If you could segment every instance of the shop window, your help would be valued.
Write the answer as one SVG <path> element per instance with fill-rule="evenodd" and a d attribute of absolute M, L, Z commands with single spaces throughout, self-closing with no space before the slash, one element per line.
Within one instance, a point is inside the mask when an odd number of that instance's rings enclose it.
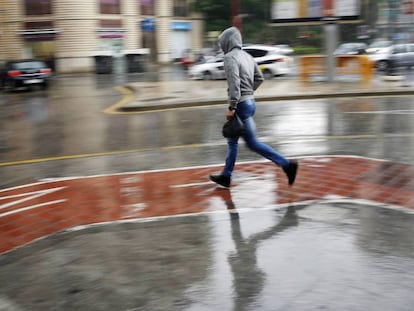
<path fill-rule="evenodd" d="M 122 20 L 118 20 L 109 19 L 105 20 L 101 20 L 100 19 L 99 24 L 101 28 L 122 28 Z"/>
<path fill-rule="evenodd" d="M 155 0 L 138 0 L 139 2 L 140 7 L 141 15 L 155 15 Z"/>
<path fill-rule="evenodd" d="M 120 0 L 100 0 L 100 13 L 103 14 L 120 14 L 121 12 L 120 4 Z"/>
<path fill-rule="evenodd" d="M 54 28 L 54 24 L 53 21 L 33 21 L 31 22 L 25 22 L 24 25 L 24 29 L 29 30 L 37 30 L 46 29 L 50 29 Z"/>
<path fill-rule="evenodd" d="M 25 0 L 24 2 L 25 14 L 28 15 L 39 15 L 52 14 L 52 1 L 50 0 Z"/>
<path fill-rule="evenodd" d="M 189 16 L 189 12 L 187 0 L 174 0 L 174 4 L 173 11 L 174 16 L 185 17 Z"/>
<path fill-rule="evenodd" d="M 34 21 L 32 22 L 24 22 L 23 29 L 20 33 L 22 34 L 25 41 L 50 41 L 55 40 L 56 35 L 58 31 L 55 29 L 53 21 Z"/>

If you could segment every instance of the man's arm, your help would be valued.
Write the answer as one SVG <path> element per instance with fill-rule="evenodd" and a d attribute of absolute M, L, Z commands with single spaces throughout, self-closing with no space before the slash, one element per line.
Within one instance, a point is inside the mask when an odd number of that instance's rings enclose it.
<path fill-rule="evenodd" d="M 260 69 L 256 63 L 255 62 L 254 73 L 254 86 L 253 84 L 254 91 L 263 83 L 264 79 L 263 75 Z"/>
<path fill-rule="evenodd" d="M 239 66 L 236 60 L 233 57 L 229 56 L 224 58 L 224 68 L 226 75 L 228 87 L 228 95 L 229 107 L 233 109 L 237 109 L 236 108 L 241 96 L 240 83 L 240 79 Z"/>

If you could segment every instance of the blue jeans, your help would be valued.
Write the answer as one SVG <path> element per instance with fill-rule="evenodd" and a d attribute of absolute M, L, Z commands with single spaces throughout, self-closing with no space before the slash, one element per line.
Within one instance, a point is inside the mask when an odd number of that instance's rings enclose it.
<path fill-rule="evenodd" d="M 290 162 L 268 145 L 261 142 L 257 139 L 256 132 L 256 126 L 253 117 L 256 109 L 255 100 L 251 99 L 238 103 L 236 112 L 244 124 L 246 131 L 245 135 L 243 137 L 248 148 L 273 162 L 278 165 L 285 168 Z M 224 168 L 221 174 L 227 176 L 231 176 L 234 168 L 238 153 L 238 138 L 228 138 L 228 149 Z"/>

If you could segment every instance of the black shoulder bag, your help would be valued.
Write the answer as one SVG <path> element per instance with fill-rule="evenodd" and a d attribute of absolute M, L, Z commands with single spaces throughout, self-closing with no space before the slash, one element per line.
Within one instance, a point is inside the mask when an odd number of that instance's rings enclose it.
<path fill-rule="evenodd" d="M 245 130 L 244 125 L 242 121 L 236 113 L 235 113 L 232 119 L 229 120 L 225 122 L 222 129 L 222 133 L 224 137 L 229 138 L 233 138 L 242 136 L 245 134 Z"/>

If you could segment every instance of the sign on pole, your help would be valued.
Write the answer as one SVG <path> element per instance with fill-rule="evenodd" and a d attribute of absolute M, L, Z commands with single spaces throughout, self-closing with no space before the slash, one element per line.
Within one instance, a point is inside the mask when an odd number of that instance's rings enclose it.
<path fill-rule="evenodd" d="M 359 20 L 361 9 L 361 0 L 271 0 L 271 23 L 292 23 L 315 22 L 321 22 L 332 19 L 342 21 L 352 21 Z"/>

